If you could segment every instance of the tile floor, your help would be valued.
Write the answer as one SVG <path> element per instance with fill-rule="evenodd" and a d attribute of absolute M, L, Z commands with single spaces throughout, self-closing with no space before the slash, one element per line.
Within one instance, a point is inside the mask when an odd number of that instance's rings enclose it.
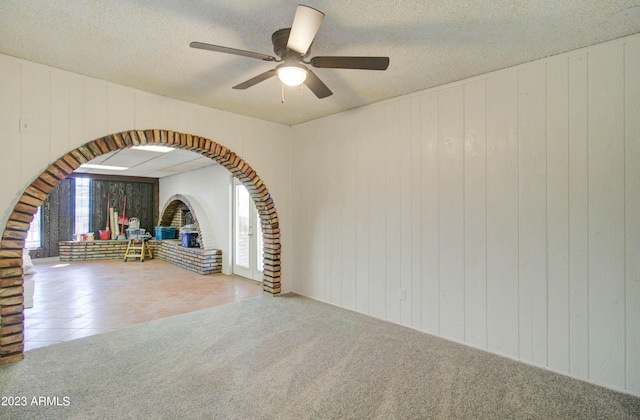
<path fill-rule="evenodd" d="M 25 310 L 25 351 L 59 342 L 72 340 L 148 321 L 255 297 L 262 293 L 262 286 L 258 283 L 238 277 L 220 274 L 204 276 L 184 270 L 159 260 L 133 261 L 125 263 L 120 260 L 92 262 L 58 262 L 40 263 L 36 260 L 34 265 L 35 273 L 27 277 L 35 281 L 34 306 Z"/>

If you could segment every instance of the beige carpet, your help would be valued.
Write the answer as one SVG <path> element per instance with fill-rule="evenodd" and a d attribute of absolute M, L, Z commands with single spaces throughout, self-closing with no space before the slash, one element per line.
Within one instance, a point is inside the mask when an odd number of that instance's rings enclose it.
<path fill-rule="evenodd" d="M 276 298 L 260 297 L 134 326 L 112 332 L 28 351 L 23 362 L 0 367 L 0 388 L 2 396 L 24 398 L 25 406 L 5 406 L 0 409 L 1 419 L 40 418 L 52 419 L 127 418 L 301 419 L 310 418 L 398 419 L 441 418 L 461 419 L 530 418 L 630 419 L 640 417 L 640 398 L 618 393 L 440 339 L 392 324 L 293 295 Z"/>

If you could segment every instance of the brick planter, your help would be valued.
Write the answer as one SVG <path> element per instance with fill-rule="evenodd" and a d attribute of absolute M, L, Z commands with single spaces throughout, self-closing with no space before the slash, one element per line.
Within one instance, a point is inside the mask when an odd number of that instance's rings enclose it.
<path fill-rule="evenodd" d="M 188 248 L 182 247 L 179 240 L 167 240 L 160 242 L 158 247 L 157 258 L 179 267 L 204 275 L 217 273 L 221 273 L 222 267 L 222 250 L 212 249 L 207 250 L 198 248 Z"/>

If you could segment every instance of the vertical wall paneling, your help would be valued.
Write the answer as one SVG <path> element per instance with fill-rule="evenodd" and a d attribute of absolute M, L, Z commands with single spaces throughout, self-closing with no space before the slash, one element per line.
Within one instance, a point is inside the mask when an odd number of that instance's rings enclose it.
<path fill-rule="evenodd" d="M 299 264 L 309 264 L 310 288 L 325 288 L 314 276 L 326 269 L 335 239 L 326 215 L 337 200 L 341 213 L 333 222 L 340 224 L 342 306 L 348 306 L 350 258 L 355 260 L 356 308 L 362 312 L 597 383 L 640 395 L 640 193 L 640 42 L 640 34 L 376 104 L 295 126 L 293 140 L 311 138 L 347 155 L 354 153 L 354 168 L 342 169 L 315 163 L 322 152 L 314 146 L 294 149 L 292 160 L 304 159 L 298 170 L 313 173 L 316 200 L 296 200 L 296 208 L 307 211 L 309 224 L 323 223 L 304 240 L 323 250 L 311 249 Z M 347 257 L 351 234 L 345 230 L 351 221 L 355 226 L 355 257 Z M 328 186 L 336 176 L 344 179 L 335 190 Z M 349 210 L 349 195 L 355 195 L 355 210 Z M 350 152 L 347 142 L 355 137 L 356 149 Z M 357 187 L 345 184 L 350 172 Z M 324 299 L 325 294 L 315 293 L 313 297 Z"/>
<path fill-rule="evenodd" d="M 342 177 L 344 203 L 342 212 L 343 216 L 341 222 L 341 235 L 342 251 L 340 255 L 343 281 L 341 301 L 343 306 L 352 309 L 356 309 L 356 241 L 357 227 L 355 221 L 357 220 L 356 209 L 356 201 L 358 185 L 356 181 L 357 177 L 355 164 L 357 157 L 357 140 L 356 129 L 353 116 L 349 115 L 345 122 L 342 135 L 344 146 L 344 156 L 342 160 Z"/>
<path fill-rule="evenodd" d="M 100 137 L 108 132 L 108 89 L 106 84 L 85 78 L 84 85 L 84 136 L 86 142 Z"/>
<path fill-rule="evenodd" d="M 330 285 L 330 302 L 341 306 L 342 280 L 342 250 L 343 244 L 341 240 L 342 221 L 346 216 L 344 212 L 345 190 L 345 186 L 343 182 L 343 170 L 346 157 L 342 143 L 342 128 L 344 124 L 344 118 L 340 118 L 340 123 L 333 126 L 330 133 L 331 143 L 329 150 L 334 150 L 338 153 L 331 153 L 327 158 L 331 175 L 325 179 L 329 187 L 325 199 L 328 204 L 327 209 L 327 214 L 331 216 L 327 221 L 327 226 L 331 235 L 329 246 L 327 250 L 329 258 L 327 268 L 328 278 L 327 280 Z"/>
<path fill-rule="evenodd" d="M 386 274 L 387 308 L 386 319 L 400 323 L 400 303 L 399 292 L 401 285 L 401 196 L 401 157 L 402 141 L 400 137 L 400 101 L 392 101 L 384 104 L 386 125 L 384 145 L 386 160 L 386 182 L 383 197 L 385 203 L 386 255 Z"/>
<path fill-rule="evenodd" d="M 334 200 L 336 195 L 331 193 L 335 191 L 335 180 L 333 175 L 323 179 L 319 178 L 317 181 L 320 186 L 323 214 L 322 218 L 323 222 L 322 231 L 327 233 L 323 243 L 324 251 L 322 263 L 323 267 L 322 270 L 324 294 L 326 300 L 331 302 L 332 293 L 331 286 L 332 286 L 331 277 L 332 247 L 335 236 L 334 222 L 335 213 Z M 319 156 L 324 156 L 321 165 L 323 169 L 321 173 L 332 173 L 335 169 L 335 159 L 328 151 L 335 147 L 335 140 L 333 126 L 329 133 L 329 139 L 328 147 L 319 154 Z"/>
<path fill-rule="evenodd" d="M 241 129 L 239 130 L 231 128 L 235 126 L 243 127 L 238 122 L 243 116 L 222 111 L 218 111 L 217 118 L 216 133 L 214 138 L 212 139 L 228 147 L 233 150 L 242 150 L 242 141 L 245 136 Z"/>
<path fill-rule="evenodd" d="M 241 122 L 243 117 L 236 114 L 220 111 L 218 113 L 215 137 L 212 139 L 224 145 L 242 155 L 244 155 L 243 144 L 243 139 L 247 137 L 243 132 L 244 125 Z"/>
<path fill-rule="evenodd" d="M 13 189 L 20 183 L 20 162 L 21 146 L 19 126 L 21 114 L 21 64 L 0 55 L 0 92 L 0 129 L 3 134 L 0 138 L 0 147 L 2 151 L 3 163 L 0 167 L 0 203 L 2 203 L 3 214 L 0 219 L 4 224 L 10 213 L 9 202 L 14 197 Z"/>
<path fill-rule="evenodd" d="M 542 365 L 546 365 L 547 355 L 547 272 L 546 247 L 546 72 L 544 63 L 525 67 L 518 72 L 519 87 L 518 122 L 519 129 L 518 140 L 518 188 L 519 194 L 518 219 L 518 256 L 519 266 L 518 281 L 519 303 L 519 349 L 521 358 Z"/>
<path fill-rule="evenodd" d="M 588 54 L 589 124 L 589 192 L 589 362 L 591 379 L 623 388 L 625 381 L 625 349 L 624 244 L 624 112 L 623 47 L 619 45 L 605 49 L 596 49 Z"/>
<path fill-rule="evenodd" d="M 248 138 L 254 140 L 249 143 L 249 148 L 245 151 L 245 155 L 250 156 L 244 161 L 255 162 L 255 170 L 260 174 L 264 173 L 263 177 L 272 179 L 282 185 L 287 185 L 290 181 L 290 174 L 275 169 L 288 167 L 291 157 L 287 139 L 291 132 L 290 128 L 281 126 L 277 124 L 256 120 L 255 121 L 259 122 Z M 274 188 L 272 195 L 277 202 L 281 202 L 289 199 L 290 192 L 288 187 L 286 188 Z M 274 138 L 270 141 L 265 137 L 265 133 L 274 132 Z M 283 207 L 284 216 L 289 218 L 289 211 Z M 247 153 L 253 150 L 258 151 L 258 153 Z M 217 114 L 214 121 L 217 121 Z"/>
<path fill-rule="evenodd" d="M 458 85 L 439 91 L 439 124 L 438 128 L 439 138 L 439 187 L 439 236 L 440 322 L 440 331 L 442 335 L 460 341 L 464 340 L 464 162 L 463 85 Z"/>
<path fill-rule="evenodd" d="M 292 265 L 292 277 L 298 279 L 296 286 L 297 292 L 307 296 L 314 296 L 314 284 L 311 267 L 314 261 L 311 257 L 314 247 L 310 239 L 314 236 L 313 225 L 313 213 L 314 206 L 312 188 L 313 167 L 307 162 L 308 158 L 296 160 L 292 160 L 292 173 L 299 174 L 291 177 L 291 195 L 305 202 L 308 206 L 296 208 L 292 213 L 292 220 L 295 230 L 292 234 L 294 242 L 291 255 L 291 259 L 300 263 Z M 291 143 L 291 155 L 307 155 L 308 145 L 306 141 Z M 303 167 L 308 170 L 302 171 Z"/>
<path fill-rule="evenodd" d="M 306 288 L 309 279 L 305 278 L 309 262 L 308 257 L 308 244 L 305 229 L 298 231 L 299 227 L 308 226 L 308 214 L 309 206 L 297 208 L 291 214 L 293 226 L 297 229 L 293 234 L 296 241 L 292 250 L 291 256 L 293 260 L 297 260 L 301 262 L 292 267 L 292 277 L 300 279 L 298 292 L 307 295 L 312 295 Z M 306 201 L 309 199 L 303 193 L 302 185 L 307 181 L 308 174 L 302 172 L 300 167 L 302 159 L 297 160 L 292 160 L 291 173 L 299 174 L 297 177 L 291 176 L 291 195 Z M 300 156 L 304 154 L 303 147 L 303 142 L 291 143 L 291 153 L 295 156 Z"/>
<path fill-rule="evenodd" d="M 371 160 L 372 148 L 370 143 L 371 137 L 367 135 L 368 126 L 367 115 L 359 109 L 355 111 L 356 133 L 357 153 L 354 157 L 356 172 L 356 225 L 357 229 L 356 248 L 356 309 L 364 313 L 369 313 L 369 253 L 370 233 L 372 226 L 370 219 L 370 185 L 369 167 Z"/>
<path fill-rule="evenodd" d="M 400 191 L 400 270 L 399 274 L 401 294 L 398 298 L 400 302 L 400 324 L 410 326 L 412 311 L 411 305 L 413 293 L 412 286 L 412 207 L 411 203 L 412 189 L 412 161 L 411 156 L 412 148 L 411 125 L 411 98 L 405 98 L 399 101 L 399 132 L 398 143 L 400 154 L 400 182 L 398 186 Z"/>
<path fill-rule="evenodd" d="M 309 296 L 314 296 L 313 286 L 317 283 L 313 282 L 313 273 L 311 268 L 314 260 L 311 256 L 314 249 L 312 238 L 314 238 L 315 232 L 313 228 L 315 221 L 313 212 L 316 207 L 315 199 L 315 187 L 312 183 L 315 168 L 305 158 L 298 161 L 292 161 L 292 164 L 300 165 L 300 169 L 305 166 L 306 171 L 293 169 L 298 176 L 292 177 L 292 181 L 297 183 L 297 188 L 293 190 L 293 196 L 300 197 L 309 204 L 306 208 L 294 212 L 294 217 L 297 217 L 298 223 L 293 226 L 298 227 L 293 234 L 296 240 L 303 241 L 294 247 L 294 254 L 292 257 L 295 261 L 300 257 L 307 263 L 294 266 L 297 271 L 293 273 L 294 278 L 299 278 L 300 292 Z M 307 142 L 300 142 L 291 145 L 293 147 L 308 148 Z"/>
<path fill-rule="evenodd" d="M 307 293 L 311 296 L 318 296 L 318 286 L 316 264 L 317 246 L 316 242 L 318 225 L 318 220 L 317 216 L 318 208 L 317 197 L 318 191 L 315 182 L 317 170 L 317 162 L 309 157 L 301 161 L 301 165 L 308 164 L 306 179 L 307 183 L 305 191 L 308 202 L 308 206 L 306 224 L 298 226 L 296 230 L 308 230 L 306 243 L 308 247 L 307 255 L 315 257 L 310 259 L 308 268 L 305 272 L 309 276 L 301 279 L 305 284 L 304 288 L 300 290 Z M 308 156 L 312 156 L 309 141 L 303 141 L 303 148 Z"/>
<path fill-rule="evenodd" d="M 197 105 L 184 102 L 179 102 L 177 111 L 178 123 L 178 131 L 185 133 L 198 133 L 199 131 L 198 117 L 196 109 Z M 242 117 L 242 119 L 246 124 L 247 117 Z M 242 156 L 242 151 L 237 151 L 233 150 Z"/>
<path fill-rule="evenodd" d="M 422 203 L 421 174 L 421 158 L 422 154 L 421 147 L 421 106 L 420 97 L 414 95 L 411 99 L 410 110 L 410 124 L 411 148 L 410 152 L 411 160 L 411 274 L 411 292 L 410 296 L 411 314 L 411 327 L 421 329 L 422 287 L 422 253 L 421 249 L 422 231 L 422 212 L 421 207 Z"/>
<path fill-rule="evenodd" d="M 386 308 L 386 246 L 385 225 L 386 187 L 386 170 L 388 155 L 384 146 L 386 133 L 384 132 L 385 108 L 381 105 L 373 105 L 372 114 L 367 123 L 366 135 L 370 157 L 368 172 L 369 176 L 368 184 L 369 208 L 369 295 L 369 313 L 376 317 L 385 318 Z"/>
<path fill-rule="evenodd" d="M 320 244 L 322 250 L 320 262 L 320 274 L 321 278 L 320 283 L 321 298 L 329 302 L 331 301 L 331 284 L 330 280 L 331 270 L 331 247 L 334 233 L 332 229 L 333 215 L 332 203 L 329 198 L 331 194 L 331 180 L 332 176 L 326 177 L 323 183 L 322 174 L 332 173 L 333 168 L 333 164 L 331 156 L 328 152 L 334 145 L 333 133 L 331 129 L 328 135 L 328 141 L 316 156 L 321 157 L 319 164 L 320 169 L 316 183 L 319 193 L 319 203 L 322 210 L 320 214 L 321 224 L 321 230 L 324 234 Z"/>
<path fill-rule="evenodd" d="M 589 296 L 588 243 L 588 110 L 587 57 L 585 53 L 569 58 L 569 225 L 569 309 L 570 313 L 569 332 L 569 373 L 585 379 L 589 377 L 589 355 L 588 336 L 589 328 L 588 305 Z"/>
<path fill-rule="evenodd" d="M 464 203 L 464 231 L 465 307 L 465 341 L 482 348 L 486 348 L 486 315 L 487 311 L 486 298 L 486 205 L 486 85 L 484 79 L 465 84 L 464 89 Z"/>
<path fill-rule="evenodd" d="M 24 130 L 20 135 L 23 153 L 21 155 L 20 180 L 23 184 L 29 181 L 50 162 L 49 155 L 50 129 L 50 72 L 46 68 L 22 64 L 22 71 L 21 87 L 22 95 L 21 117 L 30 120 L 28 131 Z"/>
<path fill-rule="evenodd" d="M 304 136 L 304 141 L 292 143 L 292 147 L 299 148 L 303 156 L 298 163 L 301 167 L 305 167 L 306 171 L 300 171 L 301 177 L 295 176 L 291 178 L 298 182 L 301 199 L 308 203 L 306 211 L 301 220 L 302 224 L 297 225 L 294 232 L 295 238 L 298 242 L 302 238 L 305 242 L 300 243 L 296 246 L 297 252 L 302 252 L 301 248 L 306 246 L 307 251 L 303 254 L 309 257 L 308 267 L 304 270 L 297 273 L 302 276 L 299 281 L 301 285 L 300 288 L 295 288 L 301 293 L 307 294 L 310 296 L 317 296 L 317 288 L 318 286 L 316 264 L 317 247 L 316 240 L 319 236 L 317 233 L 318 226 L 317 209 L 317 188 L 315 184 L 315 179 L 317 171 L 317 166 L 316 159 L 311 158 L 313 150 L 311 150 L 312 132 Z M 297 208 L 293 215 L 301 213 Z"/>
<path fill-rule="evenodd" d="M 159 112 L 160 116 L 160 122 L 159 129 L 171 129 L 171 127 L 176 127 L 178 124 L 178 104 L 176 101 L 170 100 L 167 98 L 160 98 Z M 218 132 L 222 132 L 222 127 L 220 127 Z M 230 146 L 231 150 L 235 150 L 237 149 Z M 218 140 L 214 138 L 213 140 Z"/>
<path fill-rule="evenodd" d="M 514 357 L 518 357 L 518 316 L 519 312 L 518 273 L 518 90 L 517 73 L 511 72 L 487 78 L 487 266 L 487 345 L 489 350 Z"/>
<path fill-rule="evenodd" d="M 318 232 L 324 232 L 313 241 L 317 242 L 318 258 L 316 266 L 317 273 L 318 295 L 323 300 L 329 301 L 329 289 L 327 283 L 327 271 L 326 262 L 329 257 L 328 251 L 330 242 L 330 234 L 329 223 L 327 219 L 330 215 L 326 198 L 328 189 L 327 183 L 322 182 L 322 174 L 326 173 L 328 154 L 326 148 L 321 144 L 318 133 L 316 140 L 316 148 L 314 156 L 318 156 L 317 165 L 317 170 L 313 184 L 317 190 L 316 200 L 317 208 Z"/>
<path fill-rule="evenodd" d="M 217 111 L 213 109 L 204 106 L 200 106 L 198 110 L 199 116 L 199 135 L 210 139 L 214 137 L 216 133 L 217 123 L 218 125 Z M 149 100 L 143 101 L 136 101 L 136 106 L 138 106 L 142 103 L 147 103 L 150 109 L 155 111 L 155 113 L 149 116 L 149 120 L 146 121 L 147 127 L 154 127 L 159 125 L 158 119 L 160 112 L 160 102 L 158 98 L 150 97 L 153 101 Z M 262 146 L 264 142 L 260 142 L 260 138 L 259 135 L 255 137 L 253 135 L 246 140 L 253 140 L 254 143 L 260 143 Z"/>
<path fill-rule="evenodd" d="M 108 87 L 108 133 L 116 133 L 133 129 L 136 117 L 135 110 L 135 93 L 121 87 L 112 85 Z"/>
<path fill-rule="evenodd" d="M 331 302 L 331 270 L 332 242 L 334 239 L 334 209 L 332 200 L 335 196 L 332 193 L 332 185 L 333 176 L 325 177 L 323 180 L 320 176 L 316 181 L 319 187 L 321 207 L 323 209 L 322 214 L 322 226 L 321 231 L 325 233 L 322 243 L 323 251 L 321 264 L 321 289 L 323 293 L 323 297 L 326 301 Z M 319 174 L 327 174 L 334 170 L 334 159 L 328 151 L 333 149 L 335 139 L 333 135 L 333 130 L 330 129 L 328 147 L 326 147 L 317 155 L 322 157 L 320 164 L 322 170 Z"/>
<path fill-rule="evenodd" d="M 69 102 L 69 136 L 70 148 L 75 148 L 85 143 L 84 130 L 85 123 L 84 116 L 84 109 L 85 97 L 84 92 L 85 88 L 83 79 L 72 77 L 70 81 Z"/>
<path fill-rule="evenodd" d="M 328 198 L 329 194 L 329 183 L 322 181 L 322 172 L 318 172 L 314 183 L 318 189 L 318 210 L 320 210 L 320 231 L 325 233 L 319 242 L 320 256 L 318 263 L 320 280 L 320 295 L 325 301 L 330 301 L 331 297 L 331 290 L 329 280 L 331 272 L 328 266 L 331 262 L 331 243 L 333 232 L 331 229 L 330 219 L 332 215 L 331 210 L 331 203 Z M 320 167 L 330 171 L 332 169 L 330 156 L 326 149 L 331 150 L 332 144 L 330 140 L 327 148 L 322 147 L 320 142 L 318 142 L 318 148 L 316 156 L 321 156 Z M 328 138 L 332 138 L 330 133 Z"/>
<path fill-rule="evenodd" d="M 320 299 L 327 300 L 325 277 L 326 268 L 324 263 L 326 250 L 325 243 L 327 239 L 326 212 L 324 196 L 326 191 L 326 185 L 321 182 L 321 175 L 326 164 L 326 151 L 319 141 L 319 133 L 312 135 L 316 138 L 309 138 L 311 146 L 311 156 L 315 157 L 313 168 L 315 168 L 313 180 L 311 186 L 315 192 L 314 196 L 315 210 L 314 215 L 313 232 L 317 234 L 313 238 L 315 260 L 315 264 L 312 268 L 314 273 L 315 295 Z"/>
<path fill-rule="evenodd" d="M 625 133 L 626 140 L 625 147 L 625 221 L 626 303 L 626 388 L 637 395 L 640 394 L 640 345 L 640 117 L 640 70 L 640 40 L 636 39 L 627 43 L 625 49 Z"/>
<path fill-rule="evenodd" d="M 565 58 L 551 61 L 547 65 L 547 102 L 546 106 L 547 122 L 547 263 L 548 298 L 548 366 L 558 371 L 569 371 L 569 200 L 569 152 L 568 135 L 569 131 L 568 60 Z"/>
<path fill-rule="evenodd" d="M 334 223 L 334 213 L 333 200 L 335 196 L 332 192 L 335 183 L 332 183 L 333 175 L 328 176 L 323 179 L 319 177 L 317 181 L 321 195 L 320 198 L 322 205 L 323 212 L 322 216 L 322 231 L 326 233 L 322 244 L 324 248 L 323 252 L 322 267 L 322 286 L 325 300 L 331 302 L 331 270 L 332 244 L 335 236 Z M 333 149 L 335 140 L 333 131 L 330 127 L 328 139 L 329 139 L 327 150 L 323 150 L 317 156 L 324 156 L 320 165 L 323 169 L 320 173 L 326 174 L 330 173 L 334 170 L 334 159 L 328 151 Z"/>
<path fill-rule="evenodd" d="M 421 159 L 422 177 L 421 181 L 422 191 L 421 199 L 422 217 L 422 315 L 421 325 L 424 331 L 434 334 L 439 334 L 439 298 L 440 294 L 439 285 L 439 254 L 438 241 L 439 235 L 438 168 L 438 92 L 430 92 L 421 96 Z"/>
<path fill-rule="evenodd" d="M 51 85 L 50 106 L 51 118 L 50 135 L 51 137 L 49 155 L 49 161 L 57 160 L 71 149 L 70 144 L 70 79 L 69 75 L 63 72 L 55 71 L 51 71 L 50 75 Z"/>

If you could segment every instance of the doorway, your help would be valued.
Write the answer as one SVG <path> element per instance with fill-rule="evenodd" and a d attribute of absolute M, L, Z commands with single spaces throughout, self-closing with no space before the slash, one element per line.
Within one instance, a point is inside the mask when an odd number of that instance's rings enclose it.
<path fill-rule="evenodd" d="M 233 218 L 232 236 L 233 242 L 233 273 L 242 277 L 257 281 L 262 281 L 263 267 L 263 244 L 262 231 L 257 210 L 247 188 L 234 177 L 233 180 L 233 212 L 232 210 Z"/>

